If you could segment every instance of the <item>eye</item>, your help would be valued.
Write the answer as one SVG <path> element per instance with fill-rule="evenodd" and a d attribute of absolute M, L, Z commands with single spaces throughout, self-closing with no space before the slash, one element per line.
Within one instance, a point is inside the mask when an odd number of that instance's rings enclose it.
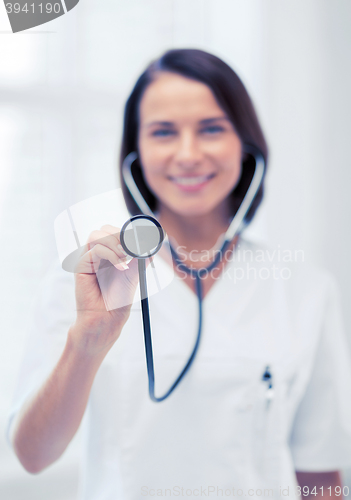
<path fill-rule="evenodd" d="M 201 128 L 201 132 L 206 133 L 212 134 L 219 133 L 225 130 L 224 129 L 222 126 L 218 125 L 210 125 L 206 127 L 205 126 L 202 130 Z"/>
<path fill-rule="evenodd" d="M 155 130 L 152 132 L 152 136 L 157 137 L 167 137 L 174 134 L 175 133 L 173 130 L 169 129 L 157 129 L 159 130 Z"/>

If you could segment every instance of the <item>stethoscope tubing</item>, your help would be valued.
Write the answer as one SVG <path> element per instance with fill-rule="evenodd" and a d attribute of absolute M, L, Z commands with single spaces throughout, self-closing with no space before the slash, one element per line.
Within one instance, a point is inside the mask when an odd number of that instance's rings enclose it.
<path fill-rule="evenodd" d="M 245 226 L 244 218 L 251 206 L 261 184 L 263 179 L 265 168 L 265 162 L 261 152 L 255 147 L 246 143 L 243 150 L 252 155 L 255 159 L 255 171 L 249 187 L 239 207 L 224 236 L 224 241 L 231 241 Z M 132 176 L 131 167 L 133 163 L 137 158 L 137 152 L 130 152 L 124 160 L 122 167 L 122 174 L 127 187 L 135 202 L 143 214 L 157 218 L 141 194 Z"/>
<path fill-rule="evenodd" d="M 138 259 L 138 264 L 141 304 L 144 334 L 144 338 L 146 358 L 149 386 L 149 395 L 151 400 L 155 402 L 160 402 L 168 398 L 178 385 L 188 371 L 195 358 L 201 340 L 203 319 L 203 292 L 201 280 L 203 275 L 207 274 L 220 262 L 221 256 L 229 244 L 229 241 L 225 241 L 213 262 L 205 268 L 197 269 L 189 268 L 182 263 L 178 255 L 170 244 L 170 248 L 172 255 L 179 269 L 194 277 L 195 277 L 196 295 L 197 295 L 199 316 L 198 328 L 195 343 L 187 362 L 174 382 L 164 395 L 157 397 L 155 394 L 155 379 L 150 317 L 146 275 L 145 259 Z"/>
<path fill-rule="evenodd" d="M 240 206 L 227 230 L 225 234 L 223 243 L 215 258 L 211 264 L 205 268 L 197 269 L 187 267 L 181 260 L 171 244 L 169 244 L 172 256 L 179 269 L 194 277 L 195 277 L 196 292 L 198 300 L 199 318 L 197 335 L 193 349 L 184 367 L 170 388 L 161 396 L 157 397 L 155 394 L 155 380 L 149 305 L 147 291 L 146 272 L 145 259 L 138 259 L 138 265 L 144 335 L 145 348 L 149 386 L 149 395 L 152 401 L 157 402 L 165 401 L 175 389 L 188 371 L 195 358 L 198 349 L 200 344 L 203 322 L 203 293 L 201 281 L 202 276 L 206 275 L 220 262 L 221 256 L 235 236 L 245 226 L 244 219 L 257 193 L 263 178 L 265 167 L 265 163 L 262 154 L 257 152 L 257 148 L 246 144 L 245 151 L 254 155 L 256 163 L 254 174 L 249 187 Z M 154 214 L 142 196 L 133 178 L 131 171 L 131 165 L 137 158 L 137 154 L 133 151 L 125 159 L 122 168 L 123 177 L 130 193 L 142 212 L 146 215 L 153 217 L 157 220 Z"/>
<path fill-rule="evenodd" d="M 146 268 L 144 259 L 139 259 L 138 264 L 140 289 L 141 297 L 141 303 L 144 334 L 145 351 L 149 384 L 149 395 L 152 401 L 156 402 L 160 402 L 166 399 L 174 391 L 189 369 L 194 359 L 199 346 L 202 330 L 202 322 L 203 318 L 202 309 L 202 288 L 200 276 L 196 276 L 196 291 L 198 299 L 199 317 L 198 330 L 194 346 L 186 364 L 174 382 L 164 395 L 157 397 L 155 394 L 155 381 L 151 329 L 148 298 L 147 293 Z"/>

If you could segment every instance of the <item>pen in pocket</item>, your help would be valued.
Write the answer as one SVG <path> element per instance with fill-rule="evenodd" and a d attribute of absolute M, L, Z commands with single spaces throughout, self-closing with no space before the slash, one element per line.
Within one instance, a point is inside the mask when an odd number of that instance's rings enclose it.
<path fill-rule="evenodd" d="M 266 409 L 268 410 L 269 407 L 274 397 L 273 380 L 273 378 L 269 366 L 267 366 L 264 372 L 261 380 L 267 384 L 266 395 Z"/>

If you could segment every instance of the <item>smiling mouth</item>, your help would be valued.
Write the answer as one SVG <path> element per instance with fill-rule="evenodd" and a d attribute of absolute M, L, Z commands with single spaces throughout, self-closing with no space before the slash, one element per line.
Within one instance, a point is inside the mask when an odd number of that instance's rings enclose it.
<path fill-rule="evenodd" d="M 182 176 L 178 176 L 170 177 L 170 180 L 175 183 L 184 186 L 193 186 L 200 185 L 206 182 L 215 176 L 215 174 L 207 174 L 209 175 L 195 176 L 188 176 L 184 177 Z"/>

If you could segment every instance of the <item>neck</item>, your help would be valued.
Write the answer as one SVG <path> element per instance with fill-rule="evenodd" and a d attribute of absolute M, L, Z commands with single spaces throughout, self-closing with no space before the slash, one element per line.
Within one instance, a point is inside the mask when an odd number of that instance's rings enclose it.
<path fill-rule="evenodd" d="M 175 213 L 164 206 L 159 206 L 158 218 L 162 226 L 165 230 L 169 237 L 174 239 L 179 246 L 183 246 L 188 253 L 194 250 L 199 252 L 211 249 L 216 243 L 221 235 L 229 228 L 229 207 L 220 207 L 208 214 L 196 216 L 183 216 Z"/>

